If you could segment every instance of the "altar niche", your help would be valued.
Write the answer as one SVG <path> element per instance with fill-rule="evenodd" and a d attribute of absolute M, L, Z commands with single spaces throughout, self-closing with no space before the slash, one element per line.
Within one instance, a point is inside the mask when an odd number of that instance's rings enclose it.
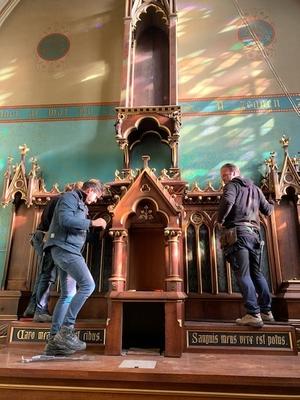
<path fill-rule="evenodd" d="M 125 302 L 123 305 L 123 324 L 122 349 L 125 350 L 139 351 L 141 349 L 147 349 L 160 354 L 164 353 L 165 341 L 165 317 L 164 304 L 160 302 Z"/>
<path fill-rule="evenodd" d="M 164 229 L 167 225 L 166 219 L 163 215 L 155 211 L 154 204 L 147 200 L 143 200 L 138 204 L 137 213 L 130 217 L 128 223 L 130 227 L 128 230 L 129 254 L 129 263 L 127 285 L 127 290 L 148 291 L 158 290 L 162 292 L 165 288 L 166 268 L 165 244 Z"/>

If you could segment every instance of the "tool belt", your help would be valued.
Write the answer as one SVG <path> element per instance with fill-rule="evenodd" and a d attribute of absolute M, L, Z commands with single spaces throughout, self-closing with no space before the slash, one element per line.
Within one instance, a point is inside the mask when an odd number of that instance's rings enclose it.
<path fill-rule="evenodd" d="M 227 248 L 233 245 L 237 242 L 237 228 L 235 227 L 231 228 L 223 228 L 221 231 L 221 235 L 220 239 L 221 247 L 222 249 Z"/>

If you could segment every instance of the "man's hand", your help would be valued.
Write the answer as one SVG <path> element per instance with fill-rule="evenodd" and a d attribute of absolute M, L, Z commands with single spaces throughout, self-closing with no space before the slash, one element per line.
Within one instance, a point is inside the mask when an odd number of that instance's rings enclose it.
<path fill-rule="evenodd" d="M 97 218 L 99 219 L 92 220 L 91 223 L 92 227 L 100 227 L 104 229 L 105 229 L 107 224 L 105 220 L 102 218 Z"/>
<path fill-rule="evenodd" d="M 218 222 L 216 225 L 217 230 L 221 230 L 225 228 L 224 227 L 221 223 Z"/>

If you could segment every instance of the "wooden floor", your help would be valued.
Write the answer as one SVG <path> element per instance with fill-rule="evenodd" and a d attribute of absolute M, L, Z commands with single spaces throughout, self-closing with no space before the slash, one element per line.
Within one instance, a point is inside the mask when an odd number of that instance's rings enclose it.
<path fill-rule="evenodd" d="M 226 399 L 230 400 L 263 399 L 276 400 L 300 399 L 300 355 L 268 355 L 193 353 L 184 353 L 181 358 L 167 358 L 156 354 L 143 355 L 135 354 L 120 356 L 106 356 L 100 353 L 96 346 L 88 348 L 86 352 L 76 353 L 76 356 L 86 355 L 86 360 L 78 361 L 57 361 L 22 363 L 22 356 L 26 358 L 40 353 L 44 346 L 2 345 L 0 351 L 0 399 L 20 399 L 24 400 L 47 399 L 55 400 L 132 399 L 173 399 L 177 400 L 198 398 L 203 400 Z"/>

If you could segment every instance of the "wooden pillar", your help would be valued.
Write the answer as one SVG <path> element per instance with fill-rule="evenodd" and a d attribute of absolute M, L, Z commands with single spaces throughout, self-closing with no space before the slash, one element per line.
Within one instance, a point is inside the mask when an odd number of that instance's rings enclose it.
<path fill-rule="evenodd" d="M 123 328 L 122 330 L 123 318 L 123 303 L 109 299 L 108 302 L 108 316 L 106 324 L 106 337 L 105 350 L 105 354 L 110 355 L 120 355 L 122 350 L 122 334 Z"/>
<path fill-rule="evenodd" d="M 165 357 L 181 357 L 183 349 L 183 321 L 184 309 L 183 311 L 184 303 L 182 300 L 165 302 Z"/>
<path fill-rule="evenodd" d="M 168 256 L 166 261 L 168 262 L 167 269 L 168 267 L 168 275 L 165 281 L 166 283 L 166 291 L 182 291 L 182 285 L 183 281 L 179 274 L 179 261 L 180 257 L 179 250 L 179 238 L 181 234 L 181 229 L 177 228 L 166 228 L 164 233 L 167 238 L 168 242 Z"/>
<path fill-rule="evenodd" d="M 112 275 L 109 279 L 110 285 L 110 290 L 115 291 L 124 291 L 125 289 L 126 279 L 124 275 L 124 269 L 123 265 L 124 259 L 123 255 L 125 243 L 125 240 L 127 236 L 127 231 L 122 229 L 117 229 L 111 228 L 109 234 L 114 237 L 113 244 L 113 256 Z"/>

